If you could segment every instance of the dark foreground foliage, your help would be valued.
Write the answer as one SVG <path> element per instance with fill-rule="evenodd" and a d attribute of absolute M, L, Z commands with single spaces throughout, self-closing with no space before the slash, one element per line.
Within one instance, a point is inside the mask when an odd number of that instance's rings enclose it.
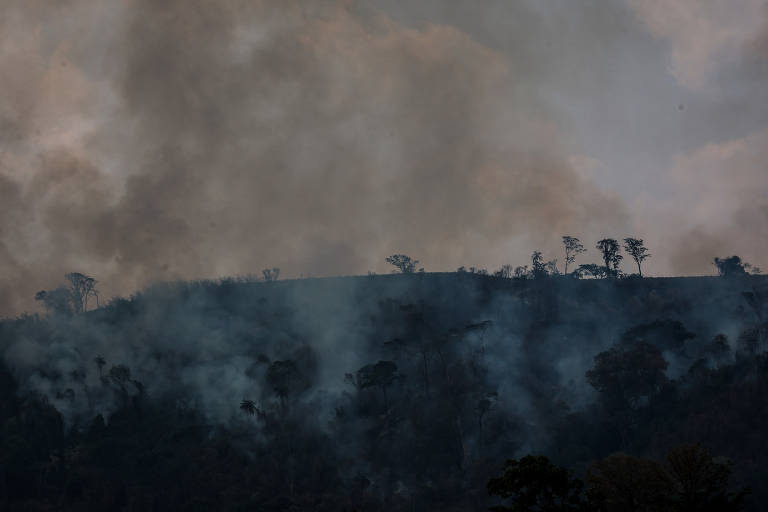
<path fill-rule="evenodd" d="M 43 510 L 482 511 L 494 506 L 517 510 L 738 510 L 763 511 L 768 495 L 761 484 L 768 475 L 768 449 L 763 441 L 768 415 L 768 369 L 763 304 L 765 281 L 754 276 L 743 279 L 574 281 L 569 278 L 519 281 L 467 274 L 433 275 L 417 273 L 345 280 L 250 283 L 196 283 L 151 289 L 136 297 L 77 315 L 28 316 L 0 323 L 0 510 Z"/>
<path fill-rule="evenodd" d="M 572 476 L 567 470 L 552 463 L 544 456 L 526 456 L 519 460 L 511 459 L 506 462 L 504 475 L 489 480 L 488 493 L 505 499 L 505 504 L 491 507 L 494 512 L 587 512 L 737 512 L 743 510 L 744 499 L 749 493 L 748 488 L 734 492 L 729 489 L 730 461 L 721 457 L 715 458 L 699 445 L 684 445 L 670 450 L 664 464 L 648 459 L 617 453 L 594 463 L 588 471 L 586 493 L 584 482 Z"/>

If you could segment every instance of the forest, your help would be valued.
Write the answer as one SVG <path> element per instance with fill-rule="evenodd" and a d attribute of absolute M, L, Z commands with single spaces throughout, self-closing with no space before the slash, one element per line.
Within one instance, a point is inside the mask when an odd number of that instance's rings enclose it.
<path fill-rule="evenodd" d="M 11 511 L 90 510 L 429 511 L 708 511 L 765 510 L 768 444 L 764 442 L 768 412 L 768 280 L 735 257 L 714 260 L 718 277 L 642 277 L 643 250 L 636 254 L 637 274 L 619 273 L 616 246 L 605 243 L 605 265 L 581 266 L 568 274 L 535 252 L 530 267 L 504 267 L 495 273 L 473 268 L 441 273 L 417 271 L 418 262 L 403 254 L 386 258 L 397 270 L 396 274 L 278 280 L 279 268 L 265 270 L 263 277 L 158 283 L 130 296 L 99 304 L 95 278 L 68 273 L 65 286 L 36 295 L 45 311 L 0 321 L 0 508 Z M 573 264 L 579 246 L 573 245 L 565 263 Z"/>

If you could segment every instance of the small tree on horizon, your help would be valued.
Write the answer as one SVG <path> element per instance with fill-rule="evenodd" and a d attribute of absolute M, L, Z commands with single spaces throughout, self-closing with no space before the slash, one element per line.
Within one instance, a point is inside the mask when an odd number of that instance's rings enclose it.
<path fill-rule="evenodd" d="M 592 263 L 590 264 L 582 264 L 573 272 L 578 278 L 582 279 L 587 276 L 591 276 L 596 279 L 600 279 L 605 278 L 608 274 L 606 267 Z"/>
<path fill-rule="evenodd" d="M 547 267 L 547 263 L 544 262 L 541 251 L 534 251 L 531 256 L 531 270 L 533 278 L 537 279 L 545 277 L 548 275 Z"/>
<path fill-rule="evenodd" d="M 596 244 L 596 248 L 601 251 L 602 255 L 608 275 L 615 277 L 618 275 L 618 267 L 623 257 L 619 254 L 620 248 L 618 241 L 611 238 L 606 238 L 601 240 Z"/>
<path fill-rule="evenodd" d="M 519 266 L 515 267 L 514 272 L 514 278 L 519 279 L 527 279 L 530 277 L 531 273 L 528 267 L 528 265 L 523 265 L 525 266 Z"/>
<path fill-rule="evenodd" d="M 69 284 L 68 286 L 61 286 L 53 290 L 44 290 L 38 291 L 35 295 L 35 300 L 42 302 L 48 312 L 68 315 L 86 312 L 90 298 L 95 297 L 98 308 L 99 306 L 98 300 L 99 296 L 96 287 L 97 281 L 92 277 L 75 272 L 64 275 Z"/>
<path fill-rule="evenodd" d="M 41 290 L 36 293 L 34 299 L 42 303 L 49 314 L 56 314 L 69 315 L 73 314 L 71 295 L 70 290 L 62 286 L 52 290 Z"/>
<path fill-rule="evenodd" d="M 555 276 L 560 274 L 558 269 L 557 266 L 557 259 L 552 259 L 554 260 L 547 261 L 545 265 L 546 270 L 548 274 L 548 275 Z"/>
<path fill-rule="evenodd" d="M 270 269 L 266 269 L 262 270 L 263 278 L 265 282 L 273 282 L 278 280 L 280 269 L 276 267 Z"/>
<path fill-rule="evenodd" d="M 81 313 L 87 310 L 88 303 L 91 297 L 95 297 L 98 305 L 98 292 L 96 288 L 97 281 L 92 277 L 77 272 L 73 272 L 65 275 L 66 280 L 70 283 L 70 294 L 74 312 Z"/>
<path fill-rule="evenodd" d="M 747 270 L 752 268 L 752 265 L 743 261 L 739 256 L 734 255 L 726 258 L 715 257 L 713 263 L 716 267 L 720 276 L 725 277 L 742 276 L 748 274 Z"/>
<path fill-rule="evenodd" d="M 390 256 L 385 259 L 386 262 L 396 267 L 401 273 L 405 274 L 414 273 L 419 260 L 413 260 L 411 257 L 404 254 L 395 254 Z"/>
<path fill-rule="evenodd" d="M 628 238 L 624 238 L 624 248 L 632 257 L 636 263 L 640 277 L 642 277 L 641 263 L 652 255 L 648 253 L 648 249 L 645 247 L 642 239 Z"/>
<path fill-rule="evenodd" d="M 564 273 L 568 275 L 568 269 L 569 265 L 575 262 L 577 255 L 586 252 L 586 250 L 578 238 L 570 236 L 563 236 L 562 238 L 565 250 L 565 266 Z"/>

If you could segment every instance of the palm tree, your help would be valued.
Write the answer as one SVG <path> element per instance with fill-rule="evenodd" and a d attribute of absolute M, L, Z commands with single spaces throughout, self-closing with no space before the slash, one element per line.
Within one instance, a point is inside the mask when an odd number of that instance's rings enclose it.
<path fill-rule="evenodd" d="M 112 366 L 109 372 L 109 379 L 113 384 L 119 388 L 123 400 L 125 406 L 128 402 L 129 395 L 126 386 L 130 380 L 131 374 L 130 368 L 122 364 L 118 365 Z"/>
<path fill-rule="evenodd" d="M 246 414 L 251 416 L 255 415 L 257 409 L 254 402 L 255 401 L 243 399 L 240 405 L 240 409 Z"/>

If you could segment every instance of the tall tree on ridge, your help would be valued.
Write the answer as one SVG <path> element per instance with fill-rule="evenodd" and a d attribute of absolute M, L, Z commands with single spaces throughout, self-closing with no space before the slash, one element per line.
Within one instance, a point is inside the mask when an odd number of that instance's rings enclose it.
<path fill-rule="evenodd" d="M 608 275 L 615 277 L 618 275 L 618 265 L 624 257 L 619 254 L 620 248 L 619 244 L 616 239 L 606 238 L 601 240 L 596 244 L 596 248 L 601 251 L 603 259 L 605 263 L 606 270 Z"/>
<path fill-rule="evenodd" d="M 564 274 L 568 274 L 568 268 L 569 264 L 574 263 L 577 255 L 586 251 L 583 245 L 578 238 L 570 236 L 563 236 L 562 238 L 565 249 L 565 265 Z"/>
<path fill-rule="evenodd" d="M 642 277 L 641 265 L 643 261 L 651 256 L 646 248 L 642 239 L 630 238 L 624 238 L 624 248 L 632 257 L 636 263 L 640 277 Z"/>

